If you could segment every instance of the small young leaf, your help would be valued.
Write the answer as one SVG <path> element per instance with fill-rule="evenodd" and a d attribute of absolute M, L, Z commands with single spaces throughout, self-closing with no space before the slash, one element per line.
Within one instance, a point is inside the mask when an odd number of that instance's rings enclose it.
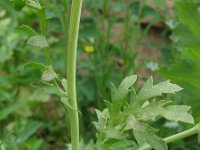
<path fill-rule="evenodd" d="M 48 67 L 43 64 L 35 62 L 31 62 L 27 64 L 24 66 L 24 69 L 37 69 L 46 70 L 47 68 Z"/>
<path fill-rule="evenodd" d="M 158 116 L 162 116 L 167 119 L 173 121 L 179 121 L 187 123 L 194 123 L 194 120 L 192 116 L 188 112 L 191 108 L 190 106 L 182 105 L 174 105 L 164 106 L 166 105 L 170 102 L 168 101 L 155 101 L 157 102 L 152 102 L 145 107 L 143 108 L 141 108 L 137 111 L 138 115 L 139 118 L 146 121 L 152 120 L 156 117 Z"/>
<path fill-rule="evenodd" d="M 45 48 L 49 47 L 49 46 L 45 37 L 41 35 L 36 35 L 38 36 L 34 36 L 30 38 L 27 42 L 27 44 L 28 44 L 34 47 Z"/>
<path fill-rule="evenodd" d="M 167 150 L 167 144 L 161 139 L 163 138 L 158 137 L 155 133 L 154 135 L 154 131 L 151 127 L 144 123 L 137 120 L 136 119 L 133 115 L 130 115 L 128 119 L 128 123 L 130 127 L 131 126 L 133 131 L 134 137 L 135 135 L 136 140 L 140 146 L 144 146 L 142 145 L 147 144 L 152 145 L 150 146 L 156 150 Z"/>
<path fill-rule="evenodd" d="M 148 79 L 143 86 L 140 91 L 137 98 L 137 102 L 141 105 L 147 100 L 154 97 L 159 96 L 163 95 L 161 94 L 173 93 L 177 92 L 183 89 L 179 86 L 175 84 L 170 83 L 170 81 L 168 80 L 160 83 L 156 85 L 153 85 L 153 79 L 152 77 Z"/>
<path fill-rule="evenodd" d="M 15 9 L 15 10 L 20 11 L 21 11 L 26 4 L 26 1 L 24 0 L 12 0 L 12 3 Z"/>
<path fill-rule="evenodd" d="M 49 66 L 47 70 L 44 71 L 42 76 L 41 80 L 46 81 L 51 81 L 56 78 L 57 78 L 57 75 L 53 69 L 52 66 Z"/>
<path fill-rule="evenodd" d="M 93 122 L 93 123 L 98 131 L 103 131 L 106 127 L 107 121 L 109 116 L 109 112 L 108 109 L 104 109 L 102 112 L 96 109 L 97 110 L 95 110 L 97 115 L 98 121 L 99 122 Z"/>

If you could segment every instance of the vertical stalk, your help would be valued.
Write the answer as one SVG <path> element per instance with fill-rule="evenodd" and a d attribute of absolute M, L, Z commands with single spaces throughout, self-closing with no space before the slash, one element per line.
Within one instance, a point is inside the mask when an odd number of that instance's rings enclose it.
<path fill-rule="evenodd" d="M 45 8 L 42 8 L 38 10 L 38 15 L 40 19 L 41 24 L 40 26 L 41 36 L 42 34 L 45 38 L 47 33 L 48 20 L 46 16 Z M 50 51 L 48 46 L 47 48 L 45 48 L 43 49 L 46 63 L 49 67 L 51 64 Z M 40 6 L 39 2 L 38 3 Z"/>
<path fill-rule="evenodd" d="M 78 35 L 80 20 L 82 4 L 82 0 L 72 0 L 72 4 L 69 29 L 68 43 L 67 62 L 67 89 L 68 99 L 70 104 L 74 109 L 75 110 L 69 109 L 70 126 L 71 128 L 71 134 L 72 150 L 78 150 L 79 144 L 79 121 L 77 107 L 76 88 L 76 61 L 77 47 Z"/>

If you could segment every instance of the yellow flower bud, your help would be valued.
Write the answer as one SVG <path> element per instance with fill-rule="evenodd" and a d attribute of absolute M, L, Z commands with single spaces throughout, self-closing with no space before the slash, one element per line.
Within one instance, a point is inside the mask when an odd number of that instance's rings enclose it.
<path fill-rule="evenodd" d="M 94 51 L 94 47 L 90 45 L 88 45 L 84 46 L 84 48 L 85 52 L 89 53 L 93 53 Z"/>

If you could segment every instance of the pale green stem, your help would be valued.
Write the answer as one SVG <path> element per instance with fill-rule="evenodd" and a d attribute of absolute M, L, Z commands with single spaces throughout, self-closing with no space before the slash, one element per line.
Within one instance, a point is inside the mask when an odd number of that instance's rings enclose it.
<path fill-rule="evenodd" d="M 48 18 L 47 20 L 46 15 L 45 8 L 40 8 L 42 9 L 38 9 L 38 14 L 41 22 L 40 31 L 41 29 L 41 33 L 45 38 L 46 36 L 47 29 L 48 23 Z M 44 54 L 46 61 L 46 63 L 49 67 L 51 64 L 50 51 L 48 46 L 47 48 L 43 48 Z M 39 2 L 38 4 L 40 5 Z"/>
<path fill-rule="evenodd" d="M 82 4 L 82 0 L 72 0 L 72 7 L 71 12 L 69 29 L 68 44 L 67 64 L 67 91 L 69 103 L 73 108 L 75 110 L 69 109 L 68 108 L 69 112 L 70 124 L 71 130 L 71 134 L 72 150 L 78 150 L 79 144 L 79 124 L 78 111 L 74 111 L 78 109 L 77 107 L 76 88 L 76 63 L 77 47 L 78 35 L 80 20 Z"/>
<path fill-rule="evenodd" d="M 198 124 L 192 128 L 187 130 L 171 136 L 167 137 L 163 139 L 166 143 L 171 143 L 178 140 L 185 138 L 198 133 L 200 132 L 200 123 Z M 145 145 L 138 150 L 148 150 L 152 149 L 150 145 L 147 144 Z"/>

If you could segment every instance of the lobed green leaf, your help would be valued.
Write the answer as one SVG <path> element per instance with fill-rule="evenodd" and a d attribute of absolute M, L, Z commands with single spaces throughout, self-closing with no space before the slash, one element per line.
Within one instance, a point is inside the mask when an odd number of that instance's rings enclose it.
<path fill-rule="evenodd" d="M 169 103 L 171 102 L 167 101 L 155 101 L 157 102 L 152 102 L 148 104 L 148 105 L 143 108 L 138 109 L 137 114 L 140 119 L 148 121 L 149 120 L 154 120 L 155 117 L 160 116 L 161 116 L 169 120 L 173 121 L 177 121 L 194 124 L 194 120 L 192 116 L 188 112 L 191 108 L 190 106 L 182 105 L 173 105 L 165 106 Z"/>
<path fill-rule="evenodd" d="M 105 101 L 107 108 L 103 111 L 96 110 L 98 121 L 93 123 L 99 132 L 100 132 L 98 137 L 96 146 L 97 146 L 99 150 L 104 149 L 112 149 L 115 144 L 120 141 L 120 142 L 128 140 L 128 136 L 126 136 L 127 130 L 132 130 L 135 138 L 140 147 L 138 148 L 143 148 L 144 145 L 149 144 L 153 149 L 158 150 L 167 150 L 167 145 L 160 137 L 155 134 L 156 130 L 148 125 L 148 121 L 154 121 L 157 116 L 161 116 L 169 120 L 174 121 L 178 121 L 188 123 L 194 123 L 193 118 L 189 112 L 191 107 L 183 105 L 171 105 L 171 101 L 160 101 L 155 99 L 150 101 L 150 99 L 163 95 L 161 94 L 174 93 L 179 91 L 183 89 L 175 84 L 170 83 L 170 81 L 165 81 L 155 85 L 153 85 L 153 81 L 152 77 L 145 82 L 138 95 L 132 86 L 135 82 L 138 76 L 130 76 L 123 80 L 117 89 L 114 85 L 112 88 L 112 102 Z M 126 97 L 129 92 L 131 92 L 130 99 L 130 104 Z M 100 145 L 104 147 L 99 148 Z M 132 148 L 134 147 L 132 144 Z"/>
<path fill-rule="evenodd" d="M 113 84 L 111 90 L 111 95 L 113 103 L 110 105 L 109 106 L 110 115 L 112 116 L 118 114 L 120 111 L 124 101 L 124 99 L 131 90 L 132 92 L 132 89 L 130 89 L 136 81 L 137 80 L 137 76 L 136 75 L 132 75 L 132 76 L 127 77 L 123 80 L 122 81 L 117 89 Z"/>
<path fill-rule="evenodd" d="M 127 77 L 123 80 L 122 81 L 118 88 L 116 90 L 116 88 L 113 84 L 111 91 L 112 89 L 112 100 L 115 101 L 123 99 L 131 90 L 129 88 L 136 82 L 137 78 L 137 77 L 136 75 L 132 75 L 132 76 Z"/>
<path fill-rule="evenodd" d="M 154 97 L 159 96 L 161 96 L 163 94 L 174 93 L 179 91 L 183 89 L 179 86 L 175 84 L 170 83 L 170 81 L 168 80 L 160 83 L 156 85 L 153 85 L 153 79 L 151 76 L 144 84 L 140 91 L 139 92 L 136 102 L 137 103 L 139 103 L 141 105 L 147 100 Z"/>
<path fill-rule="evenodd" d="M 93 122 L 93 123 L 98 131 L 102 131 L 106 128 L 107 120 L 108 122 L 109 113 L 108 109 L 104 109 L 102 112 L 96 109 L 95 110 L 97 115 L 98 121 L 99 122 Z"/>

